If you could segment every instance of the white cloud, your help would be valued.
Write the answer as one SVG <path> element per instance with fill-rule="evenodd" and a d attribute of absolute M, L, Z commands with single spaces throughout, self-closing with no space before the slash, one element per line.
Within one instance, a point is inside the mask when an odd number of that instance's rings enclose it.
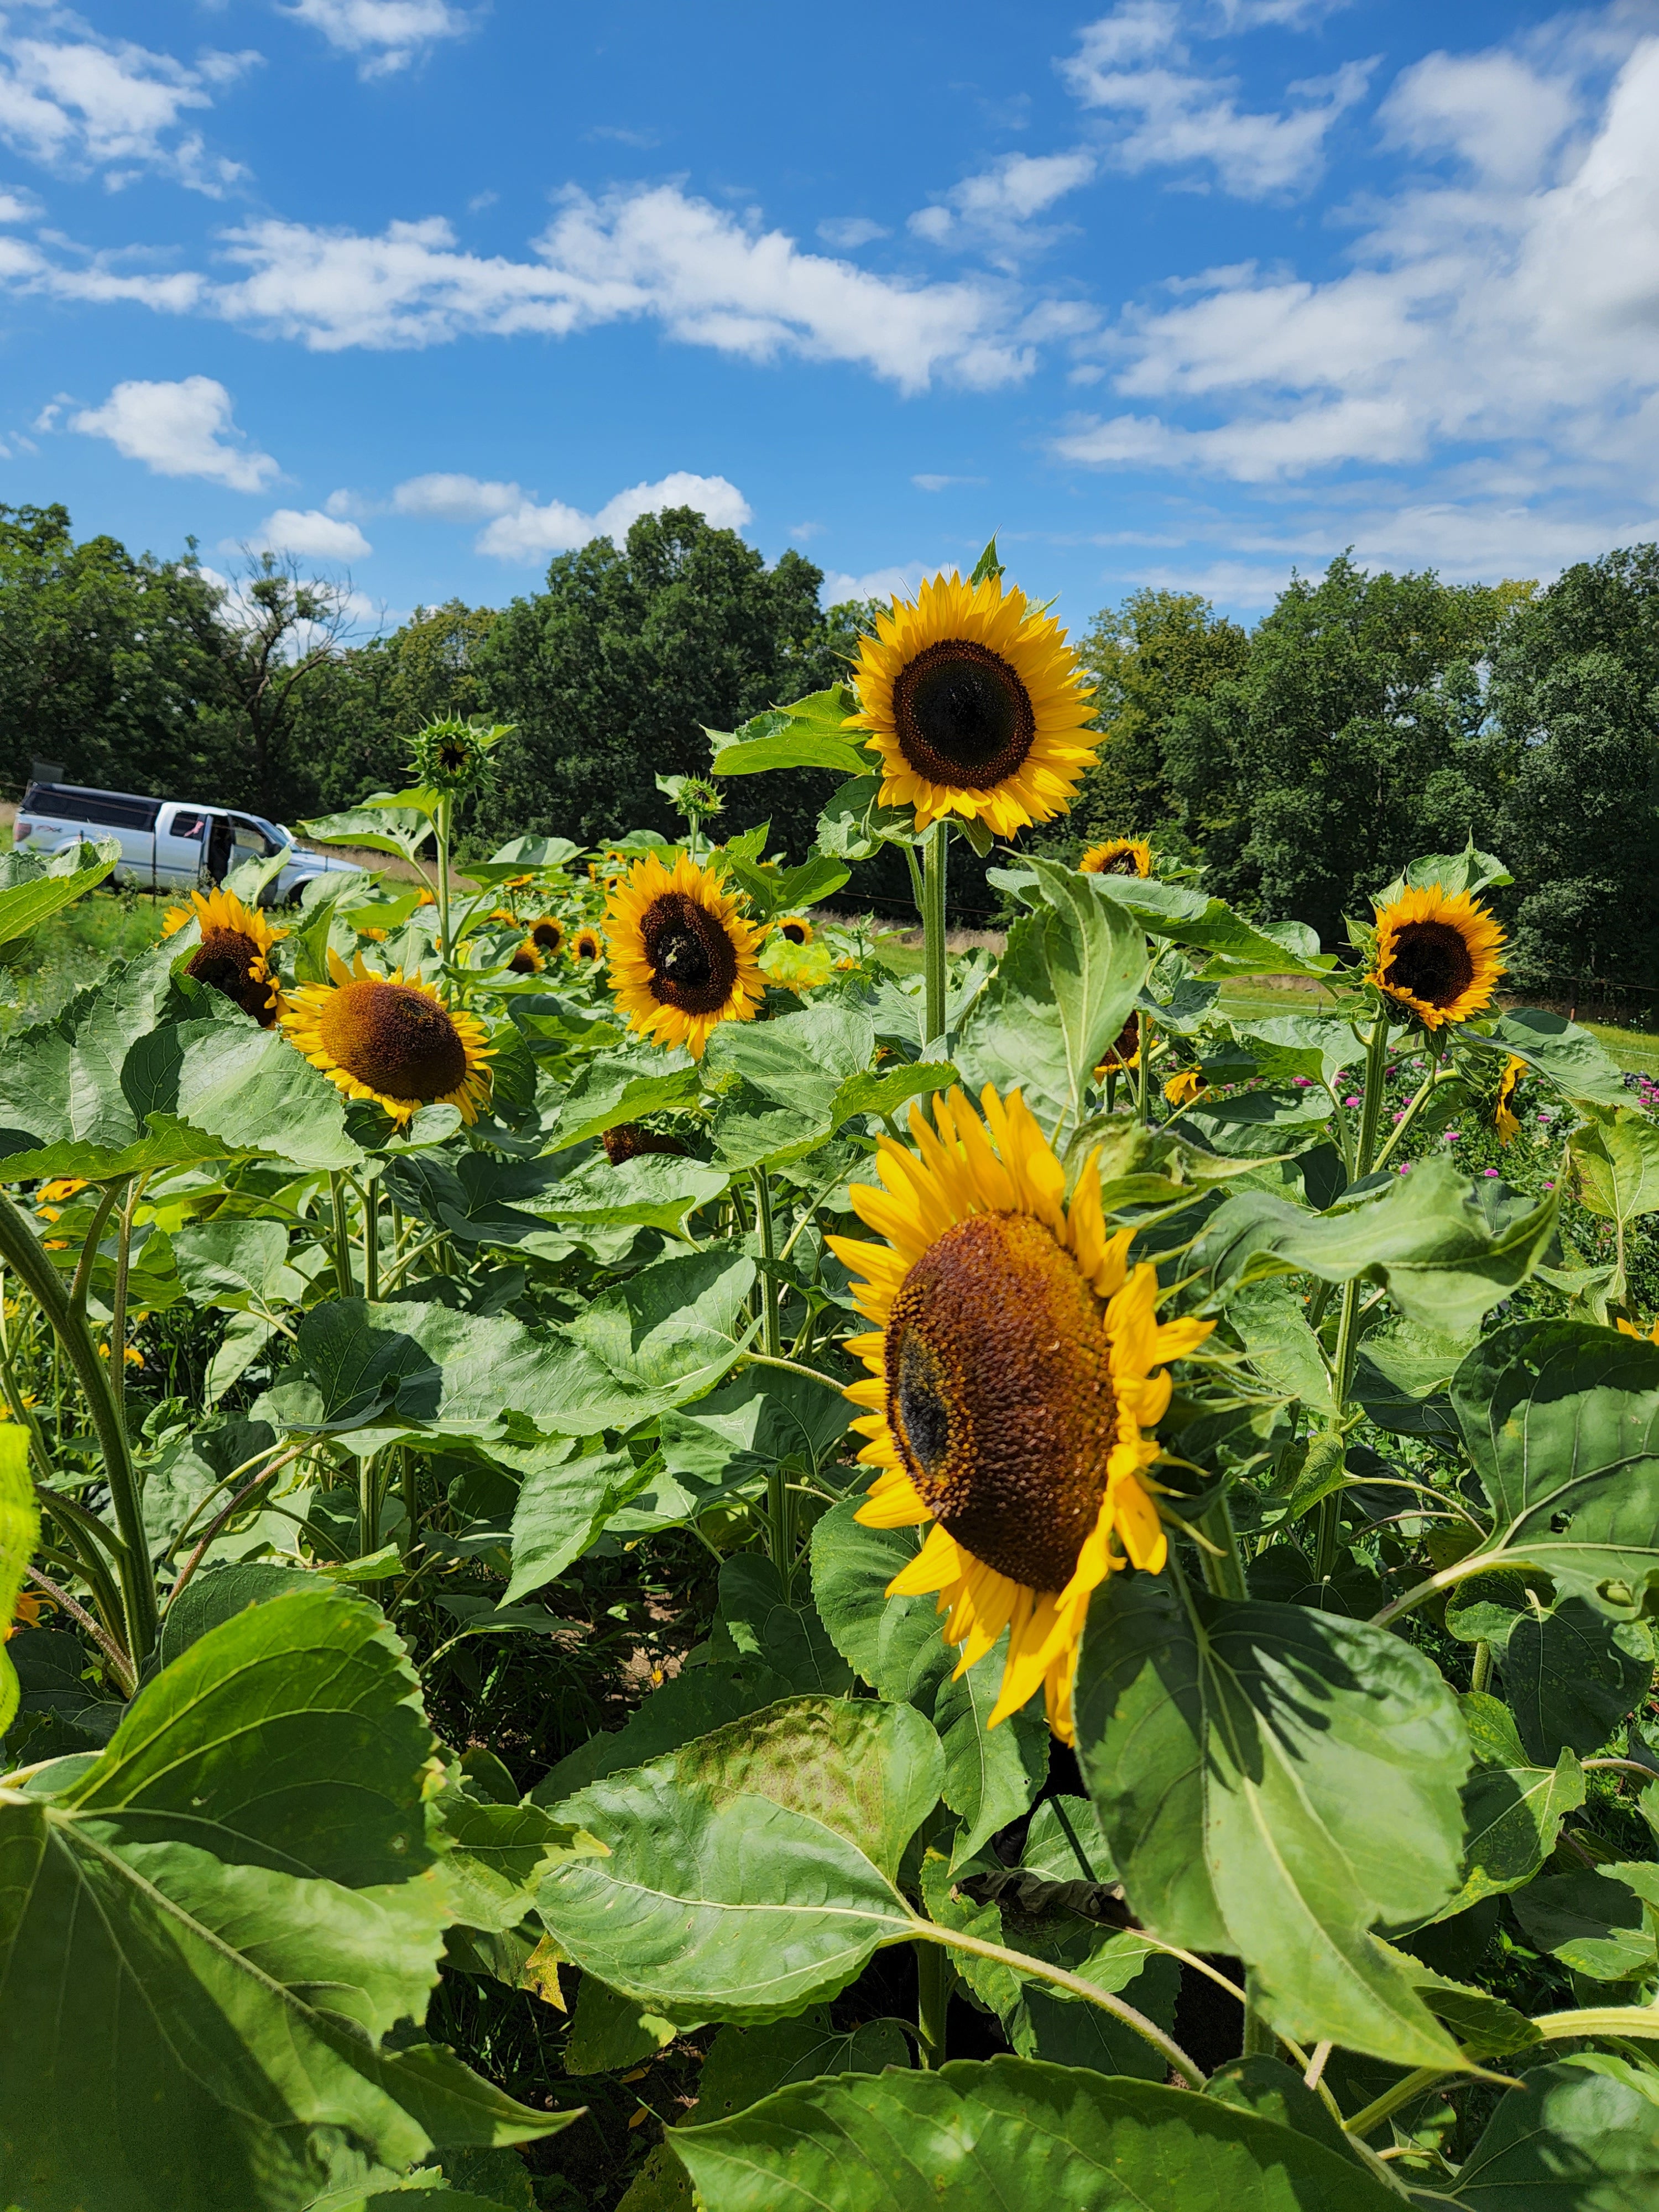
<path fill-rule="evenodd" d="M 1174 0 L 1122 0 L 1122 4 L 1082 31 L 1077 52 L 1060 64 L 1062 77 L 1083 106 L 1127 118 L 1109 142 L 1110 158 L 1131 173 L 1155 167 L 1212 166 L 1223 189 L 1237 197 L 1258 198 L 1284 194 L 1312 183 L 1322 170 L 1325 138 L 1338 118 L 1364 95 L 1374 63 L 1346 62 L 1332 76 L 1291 83 L 1286 89 L 1291 105 L 1282 112 L 1240 110 L 1233 78 L 1194 70 Z M 1255 12 L 1249 21 L 1294 20 Z"/>
<path fill-rule="evenodd" d="M 438 40 L 461 36 L 471 30 L 472 21 L 463 10 L 447 5 L 445 0 L 295 0 L 282 11 L 321 32 L 336 51 L 360 56 L 359 75 L 368 79 L 402 70 Z"/>
<path fill-rule="evenodd" d="M 301 557 L 333 561 L 348 561 L 368 556 L 374 550 L 356 525 L 318 509 L 302 510 L 283 508 L 268 516 L 246 542 L 248 551 L 292 554 Z M 241 549 L 237 541 L 228 541 L 222 550 L 233 553 Z"/>
<path fill-rule="evenodd" d="M 958 485 L 976 486 L 984 484 L 988 480 L 982 477 L 928 473 L 919 473 L 912 476 L 910 482 L 918 489 L 928 493 L 937 493 Z"/>
<path fill-rule="evenodd" d="M 889 236 L 890 233 L 887 228 L 871 219 L 863 217 L 828 218 L 816 225 L 817 235 L 826 243 L 841 251 L 854 251 L 861 246 Z"/>
<path fill-rule="evenodd" d="M 101 169 L 112 188 L 148 170 L 188 187 L 217 198 L 245 173 L 238 164 L 208 152 L 199 134 L 182 128 L 182 116 L 212 106 L 213 88 L 228 84 L 260 60 L 257 53 L 206 54 L 193 67 L 126 40 L 104 38 L 64 9 L 50 7 L 34 13 L 28 34 L 12 15 L 0 16 L 0 138 L 26 157 L 73 175 Z"/>
<path fill-rule="evenodd" d="M 1642 34 L 1635 15 L 1619 8 L 1560 20 L 1540 77 L 1535 35 L 1472 60 L 1436 55 L 1406 74 L 1385 111 L 1385 128 L 1417 149 L 1453 151 L 1463 166 L 1450 179 L 1407 180 L 1391 198 L 1371 200 L 1349 271 L 1320 283 L 1235 267 L 1125 320 L 1109 356 L 1118 393 L 1158 407 L 1068 424 L 1058 447 L 1063 457 L 1093 465 L 1188 468 L 1253 483 L 1311 476 L 1352 464 L 1380 469 L 1431 462 L 1450 506 L 1504 565 L 1540 566 L 1553 545 L 1610 542 L 1641 525 L 1659 497 L 1659 354 L 1654 344 L 1659 263 L 1659 37 Z M 1481 90 L 1514 122 L 1514 140 L 1493 137 L 1477 96 Z M 1194 424 L 1176 416 L 1190 402 L 1212 418 Z"/>
<path fill-rule="evenodd" d="M 834 570 L 826 571 L 820 595 L 821 604 L 827 607 L 850 600 L 872 599 L 882 600 L 913 594 L 925 574 L 931 573 L 920 562 L 884 567 L 859 575 Z"/>
<path fill-rule="evenodd" d="M 280 472 L 274 458 L 236 442 L 231 396 L 222 384 L 206 376 L 194 375 L 175 382 L 126 381 L 117 385 L 102 407 L 76 412 L 68 427 L 83 434 L 107 438 L 125 459 L 141 461 L 159 475 L 200 477 L 241 491 L 258 491 Z"/>
<path fill-rule="evenodd" d="M 1032 219 L 1064 196 L 1091 180 L 1099 167 L 1097 156 L 1087 149 L 1036 156 L 1016 154 L 1005 157 L 988 170 L 968 178 L 908 220 L 912 232 L 937 244 L 966 244 L 990 247 L 998 259 L 1006 264 L 1015 253 L 1051 242 L 1054 232 L 1034 228 Z"/>
<path fill-rule="evenodd" d="M 914 283 L 878 276 L 846 262 L 802 252 L 796 242 L 665 185 L 615 193 L 598 201 L 573 191 L 528 261 L 465 252 L 443 218 L 392 222 L 379 237 L 271 220 L 228 233 L 227 250 L 249 273 L 211 295 L 216 312 L 268 333 L 297 339 L 314 349 L 425 346 L 474 332 L 565 334 L 614 321 L 652 318 L 677 339 L 761 362 L 785 355 L 858 364 L 913 392 L 939 376 L 983 389 L 1023 379 L 1035 359 L 1006 328 L 1015 302 L 991 282 Z"/>
<path fill-rule="evenodd" d="M 714 527 L 741 529 L 752 520 L 752 511 L 741 492 L 724 477 L 708 477 L 681 471 L 673 473 L 654 483 L 641 483 L 617 494 L 593 515 L 555 501 L 543 507 L 525 497 L 512 510 L 501 512 L 481 533 L 477 550 L 505 560 L 527 562 L 549 554 L 574 550 L 600 536 L 620 540 L 640 516 L 677 506 L 696 507 Z M 518 487 L 477 486 L 479 491 L 515 490 Z M 474 479 L 452 480 L 470 484 Z"/>
<path fill-rule="evenodd" d="M 527 503 L 526 496 L 516 483 L 484 482 L 465 474 L 434 472 L 404 481 L 394 489 L 392 503 L 395 512 L 418 517 L 461 522 L 485 520 L 519 510 Z"/>

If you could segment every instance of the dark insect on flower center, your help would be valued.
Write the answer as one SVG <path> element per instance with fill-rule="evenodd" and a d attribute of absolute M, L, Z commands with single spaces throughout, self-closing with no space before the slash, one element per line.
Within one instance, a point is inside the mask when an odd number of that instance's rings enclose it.
<path fill-rule="evenodd" d="M 1017 672 L 996 653 L 973 641 L 950 639 L 927 647 L 905 665 L 893 684 L 893 709 L 900 750 L 913 771 L 936 783 L 981 791 L 992 789 L 1017 773 L 1030 750 L 1036 734 L 1036 714 L 1030 696 Z"/>
<path fill-rule="evenodd" d="M 641 932 L 651 972 L 650 987 L 657 1000 L 692 1016 L 715 1013 L 727 1003 L 738 975 L 737 949 L 719 919 L 681 891 L 666 891 L 655 897 L 641 919 Z"/>
<path fill-rule="evenodd" d="M 1098 862 L 1091 872 L 1103 874 L 1131 877 L 1138 875 L 1139 872 L 1135 855 L 1133 851 L 1125 850 Z"/>
<path fill-rule="evenodd" d="M 464 1041 L 447 1010 L 421 990 L 370 977 L 352 981 L 332 993 L 319 1023 L 323 1046 L 336 1063 L 368 1087 L 396 1100 L 429 1103 L 460 1087 L 467 1074 L 466 1054 Z"/>
<path fill-rule="evenodd" d="M 268 977 L 252 973 L 256 965 L 263 965 L 261 947 L 244 931 L 217 929 L 208 932 L 185 969 L 194 980 L 219 991 L 264 1027 L 272 1027 L 276 1018 L 276 992 Z"/>
<path fill-rule="evenodd" d="M 1386 988 L 1407 991 L 1423 1003 L 1442 1009 L 1453 1004 L 1474 980 L 1474 961 L 1463 934 L 1449 922 L 1430 920 L 1404 923 L 1395 932 L 1392 957 L 1382 979 Z"/>
<path fill-rule="evenodd" d="M 946 1231 L 908 1273 L 890 1316 L 885 1342 L 889 1423 L 909 1477 L 942 1524 L 977 1560 L 1037 1590 L 1059 1591 L 1069 1581 L 1081 1547 L 1097 1518 L 1117 1422 L 1101 1306 L 1076 1263 L 1038 1219 L 1018 1214 L 975 1217 Z"/>

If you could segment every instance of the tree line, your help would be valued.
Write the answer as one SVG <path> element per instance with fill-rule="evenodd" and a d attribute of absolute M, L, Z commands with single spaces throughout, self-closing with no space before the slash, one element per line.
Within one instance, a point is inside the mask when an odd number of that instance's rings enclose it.
<path fill-rule="evenodd" d="M 1659 973 L 1659 548 L 1647 544 L 1572 566 L 1553 584 L 1445 585 L 1432 572 L 1370 574 L 1343 556 L 1318 578 L 1295 577 L 1249 630 L 1193 593 L 1143 589 L 1098 616 L 1082 642 L 1098 688 L 1102 750 L 1073 814 L 1040 840 L 1066 855 L 1101 836 L 1137 832 L 1176 859 L 1202 861 L 1208 885 L 1255 916 L 1309 921 L 1328 945 L 1412 854 L 1476 843 L 1502 854 L 1516 878 L 1503 895 L 1515 982 L 1532 992 L 1653 1004 Z M 551 561 L 542 587 L 495 610 L 453 601 L 360 642 L 350 639 L 345 588 L 266 556 L 229 590 L 197 560 L 135 556 L 108 536 L 76 540 L 65 508 L 0 508 L 0 786 L 16 797 L 36 757 L 60 762 L 72 780 L 238 803 L 292 823 L 405 782 L 407 734 L 433 715 L 480 714 L 517 727 L 465 830 L 483 848 L 526 830 L 596 842 L 633 825 L 677 826 L 655 778 L 707 769 L 707 733 L 842 678 L 874 611 L 864 602 L 821 609 L 822 571 L 792 550 L 770 567 L 738 536 L 684 508 L 641 518 L 620 546 L 603 538 Z M 799 857 L 831 780 L 798 775 L 742 779 L 726 787 L 727 830 L 770 818 L 775 844 Z M 966 919 L 995 905 L 970 852 L 958 847 L 952 893 Z M 902 903 L 902 871 L 854 880 L 864 896 Z"/>

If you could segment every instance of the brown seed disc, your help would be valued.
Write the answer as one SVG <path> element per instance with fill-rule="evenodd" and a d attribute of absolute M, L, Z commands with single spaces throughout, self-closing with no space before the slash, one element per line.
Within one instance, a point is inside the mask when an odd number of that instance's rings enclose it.
<path fill-rule="evenodd" d="M 195 980 L 219 991 L 264 1027 L 270 1027 L 276 1019 L 274 988 L 267 977 L 254 975 L 250 970 L 262 959 L 261 948 L 254 939 L 241 931 L 217 929 L 208 932 L 185 970 Z"/>
<path fill-rule="evenodd" d="M 1395 931 L 1392 957 L 1382 980 L 1386 986 L 1407 991 L 1424 1003 L 1441 1009 L 1455 1003 L 1474 980 L 1474 963 L 1462 933 L 1446 921 L 1431 920 L 1405 923 Z"/>
<path fill-rule="evenodd" d="M 332 993 L 320 1017 L 319 1031 L 325 1049 L 338 1066 L 374 1091 L 398 1100 L 428 1103 L 459 1088 L 466 1078 L 466 1053 L 461 1036 L 446 1009 L 419 990 L 374 977 L 349 981 Z"/>
<path fill-rule="evenodd" d="M 726 1005 L 738 975 L 738 950 L 718 919 L 683 892 L 665 891 L 654 899 L 641 918 L 641 933 L 651 971 L 650 988 L 658 1000 L 690 1016 L 715 1013 Z"/>
<path fill-rule="evenodd" d="M 936 784 L 988 791 L 1018 772 L 1037 735 L 1035 711 L 1024 685 L 1012 666 L 988 648 L 972 641 L 948 639 L 925 648 L 903 667 L 893 685 L 893 712 L 900 750 L 912 770 Z"/>

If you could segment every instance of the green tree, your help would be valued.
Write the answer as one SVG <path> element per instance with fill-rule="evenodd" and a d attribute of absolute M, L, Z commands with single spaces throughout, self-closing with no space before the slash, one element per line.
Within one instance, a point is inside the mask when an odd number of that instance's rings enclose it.
<path fill-rule="evenodd" d="M 1574 566 L 1518 613 L 1501 635 L 1493 660 L 1493 697 L 1503 739 L 1506 779 L 1498 847 L 1516 877 L 1511 975 L 1527 988 L 1644 988 L 1649 1008 L 1659 975 L 1659 881 L 1653 860 L 1659 836 L 1659 546 L 1647 543 Z"/>
<path fill-rule="evenodd" d="M 1269 918 L 1292 918 L 1311 924 L 1327 943 L 1340 941 L 1344 913 L 1365 915 L 1370 896 L 1414 854 L 1492 837 L 1496 793 L 1481 665 L 1521 586 L 1444 586 L 1433 572 L 1369 574 L 1344 555 L 1317 581 L 1296 576 L 1252 635 L 1245 671 L 1175 706 L 1162 750 L 1182 825 L 1202 850 L 1212 888 Z"/>
<path fill-rule="evenodd" d="M 1179 806 L 1169 783 L 1165 751 L 1176 712 L 1185 702 L 1209 696 L 1219 682 L 1242 676 L 1249 661 L 1249 641 L 1243 627 L 1216 614 L 1202 595 L 1147 586 L 1131 593 L 1118 607 L 1102 610 L 1079 647 L 1097 689 L 1096 722 L 1103 735 L 1099 761 L 1084 780 L 1067 828 L 1071 840 L 1091 843 L 1112 836 L 1170 830 L 1178 820 Z"/>
<path fill-rule="evenodd" d="M 35 757 L 58 761 L 73 780 L 151 792 L 215 790 L 229 763 L 225 730 L 212 712 L 222 700 L 228 640 L 221 617 L 221 592 L 202 573 L 191 548 L 182 561 L 162 562 L 148 554 L 136 557 L 107 535 L 76 542 L 68 510 L 55 505 L 0 509 L 0 777 L 13 793 L 20 793 Z"/>
<path fill-rule="evenodd" d="M 501 749 L 497 777 L 480 806 L 480 830 L 492 836 L 532 830 L 595 842 L 635 824 L 673 832 L 678 820 L 654 786 L 656 775 L 706 772 L 710 755 L 705 728 L 730 730 L 756 712 L 823 686 L 844 674 L 853 629 L 832 629 L 817 608 L 822 572 L 790 550 L 769 570 L 758 552 L 732 530 L 713 528 L 696 511 L 682 507 L 639 518 L 621 548 L 604 538 L 550 562 L 544 591 L 514 601 L 499 616 L 478 648 L 476 664 L 488 712 L 518 726 L 516 738 Z M 729 787 L 726 830 L 771 817 L 775 844 L 799 855 L 810 842 L 819 799 L 801 775 L 742 778 Z"/>

